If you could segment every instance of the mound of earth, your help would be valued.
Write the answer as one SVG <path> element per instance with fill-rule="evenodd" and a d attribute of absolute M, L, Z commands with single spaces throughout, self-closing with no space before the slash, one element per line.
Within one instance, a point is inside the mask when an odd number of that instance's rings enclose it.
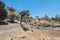
<path fill-rule="evenodd" d="M 14 38 L 12 39 L 15 40 L 60 40 L 60 33 L 59 35 L 58 31 L 50 30 L 46 30 L 38 29 L 40 30 L 36 29 L 32 31 L 29 31 L 20 33 Z M 59 32 L 60 32 L 60 31 L 59 30 Z"/>

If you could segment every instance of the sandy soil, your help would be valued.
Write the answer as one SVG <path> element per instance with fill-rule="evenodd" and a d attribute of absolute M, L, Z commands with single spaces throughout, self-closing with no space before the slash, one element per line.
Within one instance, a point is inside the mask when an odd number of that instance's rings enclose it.
<path fill-rule="evenodd" d="M 16 36 L 13 40 L 60 40 L 60 31 L 51 30 L 47 30 L 39 29 L 40 30 L 36 29 L 32 31 L 23 32 L 23 33 Z"/>
<path fill-rule="evenodd" d="M 21 29 L 21 27 L 16 27 L 8 29 L 0 30 L 0 40 L 60 40 L 60 30 L 52 30 L 48 29 L 50 30 L 46 29 L 35 29 L 27 31 L 26 32 Z"/>

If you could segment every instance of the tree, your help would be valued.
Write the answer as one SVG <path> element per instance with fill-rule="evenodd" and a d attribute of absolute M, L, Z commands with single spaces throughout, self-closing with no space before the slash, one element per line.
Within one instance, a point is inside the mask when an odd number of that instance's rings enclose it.
<path fill-rule="evenodd" d="M 0 2 L 0 9 L 5 8 L 5 3 L 1 1 Z"/>
<path fill-rule="evenodd" d="M 25 17 L 23 16 L 29 16 L 30 14 L 29 15 L 29 10 L 24 10 L 20 12 L 21 16 Z"/>
<path fill-rule="evenodd" d="M 55 20 L 55 18 L 53 17 L 49 18 L 52 20 Z"/>
<path fill-rule="evenodd" d="M 60 15 L 56 14 L 55 19 L 55 21 L 59 21 L 59 16 Z"/>
<path fill-rule="evenodd" d="M 57 14 L 53 17 L 50 18 L 56 22 L 60 23 L 60 16 Z"/>
<path fill-rule="evenodd" d="M 21 18 L 20 22 L 21 21 L 26 21 L 25 18 L 27 18 L 30 14 L 29 15 L 29 10 L 24 10 L 20 12 Z"/>
<path fill-rule="evenodd" d="M 8 22 L 13 23 L 15 23 L 15 20 L 18 20 L 18 16 L 16 14 L 16 9 L 13 8 L 13 7 L 9 7 L 7 8 L 9 12 L 7 13 L 9 14 L 7 18 L 8 20 L 9 18 Z"/>
<path fill-rule="evenodd" d="M 13 21 L 17 19 L 18 21 L 18 17 L 16 15 L 12 14 L 8 16 L 8 17 L 10 21 L 8 22 L 13 23 L 15 23 L 15 21 Z"/>
<path fill-rule="evenodd" d="M 4 20 L 7 16 L 7 12 L 5 8 L 5 3 L 1 1 L 0 2 L 0 21 Z"/>
<path fill-rule="evenodd" d="M 44 17 L 45 20 L 49 20 L 49 18 L 46 14 Z"/>

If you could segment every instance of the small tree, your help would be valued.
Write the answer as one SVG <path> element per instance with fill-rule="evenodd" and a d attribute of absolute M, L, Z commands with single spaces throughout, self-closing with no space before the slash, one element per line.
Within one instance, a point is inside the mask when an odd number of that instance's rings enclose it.
<path fill-rule="evenodd" d="M 29 10 L 24 10 L 20 12 L 21 16 L 25 17 L 23 16 L 29 16 L 30 14 L 29 15 Z"/>
<path fill-rule="evenodd" d="M 15 20 L 18 20 L 18 16 L 16 14 L 16 9 L 15 9 L 12 7 L 8 7 L 8 12 L 9 10 L 8 14 L 9 14 L 7 18 L 8 20 L 9 18 L 8 22 L 15 23 Z"/>
<path fill-rule="evenodd" d="M 8 22 L 12 23 L 16 23 L 15 22 L 14 20 L 18 20 L 18 16 L 15 14 L 12 14 L 8 15 L 7 19 L 9 19 Z"/>
<path fill-rule="evenodd" d="M 59 16 L 60 15 L 56 14 L 55 19 L 56 22 L 59 21 Z"/>
<path fill-rule="evenodd" d="M 45 20 L 49 20 L 49 18 L 46 14 L 44 17 Z"/>
<path fill-rule="evenodd" d="M 21 17 L 21 21 L 20 19 L 21 23 L 22 21 L 26 21 L 25 18 L 27 18 L 30 14 L 29 15 L 29 10 L 24 10 L 20 12 Z"/>

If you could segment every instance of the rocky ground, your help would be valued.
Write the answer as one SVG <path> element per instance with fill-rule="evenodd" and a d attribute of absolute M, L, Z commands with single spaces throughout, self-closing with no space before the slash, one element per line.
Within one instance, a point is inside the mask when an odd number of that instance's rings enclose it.
<path fill-rule="evenodd" d="M 50 29 L 48 28 L 48 29 L 40 28 L 40 29 L 36 29 L 36 28 L 34 28 L 30 30 L 30 29 L 28 31 L 25 31 L 21 28 L 21 26 L 17 24 L 17 25 L 15 25 L 15 26 L 13 24 L 10 24 L 10 27 L 8 27 L 5 25 L 2 27 L 2 25 L 0 25 L 0 40 L 60 40 L 60 29 L 58 28 L 51 29 L 51 28 Z M 6 28 L 3 28 L 6 27 Z M 14 26 L 14 27 L 13 26 Z"/>
<path fill-rule="evenodd" d="M 12 39 L 15 40 L 60 40 L 60 31 L 50 30 L 38 29 L 34 29 L 33 31 L 21 32 L 23 33 L 19 34 L 14 38 Z"/>

